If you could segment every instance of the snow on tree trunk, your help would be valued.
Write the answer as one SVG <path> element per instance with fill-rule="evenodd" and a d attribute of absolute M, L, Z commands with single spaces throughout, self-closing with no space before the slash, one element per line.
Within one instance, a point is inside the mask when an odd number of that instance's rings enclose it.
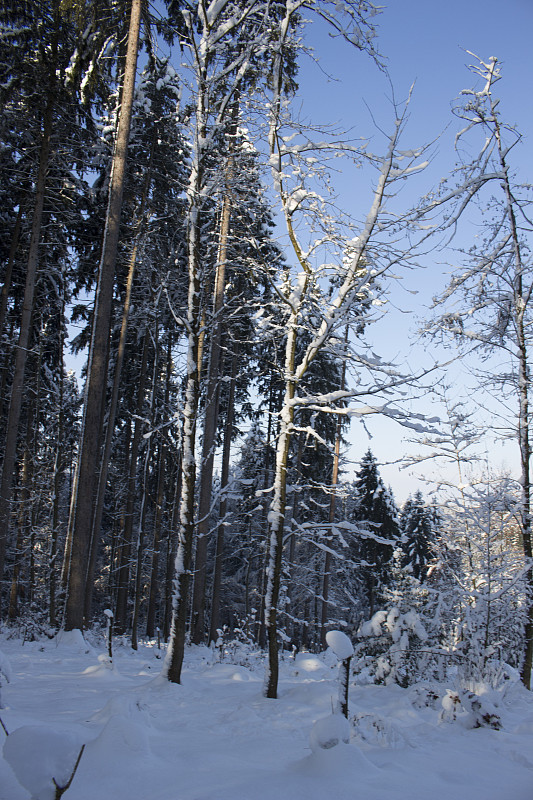
<path fill-rule="evenodd" d="M 340 711 L 347 720 L 348 718 L 348 704 L 349 686 L 350 664 L 354 651 L 353 645 L 348 636 L 341 631 L 336 630 L 330 631 L 326 634 L 326 641 L 328 645 L 333 651 L 339 660 L 339 698 L 338 703 Z"/>

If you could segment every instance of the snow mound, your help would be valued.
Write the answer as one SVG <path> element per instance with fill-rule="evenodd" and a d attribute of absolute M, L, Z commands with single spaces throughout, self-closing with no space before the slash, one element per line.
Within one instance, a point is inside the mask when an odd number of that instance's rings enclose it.
<path fill-rule="evenodd" d="M 117 757 L 121 754 L 130 757 L 150 756 L 149 735 L 149 730 L 144 721 L 137 721 L 131 716 L 114 715 L 109 719 L 101 733 L 90 745 L 91 762 L 104 763 L 108 761 L 110 752 Z"/>
<path fill-rule="evenodd" d="M 75 629 L 70 631 L 60 631 L 55 638 L 55 642 L 57 647 L 70 652 L 88 654 L 94 652 L 93 648 L 86 642 L 80 629 Z"/>
<path fill-rule="evenodd" d="M 126 718 L 133 718 L 142 712 L 146 712 L 147 705 L 141 702 L 139 698 L 129 695 L 119 694 L 110 698 L 110 699 L 102 709 L 91 716 L 90 722 L 105 724 L 113 717 L 118 716 Z M 146 717 L 145 724 L 149 721 Z M 143 713 L 143 719 L 147 714 Z"/>
<path fill-rule="evenodd" d="M 115 678 L 119 677 L 118 671 L 112 660 L 110 660 L 107 654 L 100 654 L 98 657 L 98 664 L 90 666 L 83 670 L 83 675 L 94 677 L 100 677 L 104 679 Z"/>
<path fill-rule="evenodd" d="M 33 800 L 54 800 L 56 793 L 54 779 L 60 787 L 66 785 L 72 773 L 81 748 L 84 743 L 81 734 L 75 734 L 71 731 L 59 731 L 43 725 L 29 725 L 18 728 L 6 738 L 3 749 L 3 754 L 21 785 L 29 791 Z"/>
<path fill-rule="evenodd" d="M 312 727 L 310 737 L 310 745 L 313 752 L 316 752 L 321 749 L 327 750 L 333 748 L 341 743 L 348 744 L 350 740 L 350 726 L 348 721 L 342 714 L 334 714 L 317 720 Z"/>
<path fill-rule="evenodd" d="M 294 675 L 300 675 L 304 674 L 309 677 L 319 680 L 323 679 L 326 674 L 329 673 L 329 669 L 320 658 L 315 655 L 308 653 L 299 653 L 295 656 L 294 665 Z"/>
<path fill-rule="evenodd" d="M 353 656 L 354 652 L 353 644 L 349 638 L 343 631 L 333 630 L 326 633 L 326 641 L 328 645 L 333 651 L 338 659 L 342 661 Z"/>

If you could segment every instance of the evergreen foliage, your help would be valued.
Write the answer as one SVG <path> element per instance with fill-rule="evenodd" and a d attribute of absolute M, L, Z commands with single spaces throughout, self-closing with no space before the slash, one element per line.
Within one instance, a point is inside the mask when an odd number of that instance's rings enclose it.
<path fill-rule="evenodd" d="M 486 93 L 467 93 L 458 115 L 489 132 L 486 157 L 463 169 L 464 184 L 424 199 L 415 211 L 392 212 L 395 185 L 421 169 L 423 151 L 399 147 L 407 110 L 394 106 L 394 130 L 379 156 L 331 131 L 315 131 L 292 112 L 307 24 L 323 23 L 376 62 L 372 8 L 366 1 L 196 3 L 191 0 L 168 0 L 156 10 L 136 0 L 25 0 L 0 7 L 0 342 L 0 425 L 2 469 L 0 500 L 0 600 L 3 619 L 31 618 L 40 626 L 86 626 L 112 608 L 114 631 L 137 645 L 139 635 L 170 640 L 165 675 L 179 682 L 185 642 L 224 641 L 233 633 L 269 649 L 268 697 L 275 697 L 279 647 L 319 649 L 332 626 L 360 636 L 357 667 L 368 680 L 404 685 L 456 671 L 463 684 L 500 680 L 506 665 L 528 671 L 532 624 L 529 460 L 530 191 L 512 178 L 492 85 L 499 75 L 495 61 L 477 70 L 490 79 Z M 448 406 L 450 432 L 426 432 L 423 444 L 458 467 L 460 487 L 438 505 L 428 505 L 418 490 L 400 512 L 369 448 L 352 480 L 344 470 L 343 451 L 350 415 L 382 412 L 420 430 L 419 418 L 396 409 L 392 393 L 415 380 L 381 361 L 367 342 L 367 331 L 384 301 L 390 267 L 413 262 L 411 240 L 402 252 L 399 242 L 427 230 L 423 213 L 470 200 L 485 183 L 490 165 L 505 191 L 492 210 L 483 247 L 469 251 L 469 270 L 454 280 L 440 301 L 462 292 L 465 308 L 441 315 L 433 327 L 485 352 L 512 351 L 517 367 L 497 377 L 496 384 L 513 390 L 521 403 L 517 426 L 522 462 L 521 487 L 487 478 L 468 487 L 463 452 L 478 440 L 459 404 Z M 346 156 L 350 167 L 378 168 L 367 216 L 361 224 L 338 212 L 331 177 Z M 82 364 L 77 378 L 65 368 L 68 348 Z M 452 209 L 440 226 L 445 230 L 458 216 Z M 111 230 L 117 251 L 109 254 Z"/>

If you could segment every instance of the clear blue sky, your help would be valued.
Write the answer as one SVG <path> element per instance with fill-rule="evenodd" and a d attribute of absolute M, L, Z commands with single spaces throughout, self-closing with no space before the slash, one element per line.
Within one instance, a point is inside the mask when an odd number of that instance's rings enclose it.
<path fill-rule="evenodd" d="M 501 99 L 501 111 L 506 121 L 517 126 L 524 138 L 518 154 L 522 181 L 533 181 L 533 61 L 531 57 L 533 30 L 533 0 L 484 0 L 450 0 L 443 2 L 428 0 L 392 0 L 377 18 L 379 51 L 385 56 L 397 99 L 405 99 L 411 85 L 415 84 L 404 145 L 414 147 L 430 141 L 443 132 L 434 161 L 418 186 L 427 188 L 450 170 L 454 163 L 453 139 L 461 123 L 451 115 L 451 105 L 462 89 L 475 85 L 467 66 L 474 61 L 465 51 L 470 50 L 484 60 L 495 55 L 502 64 L 502 80 L 498 83 L 496 93 Z M 320 66 L 308 62 L 302 67 L 299 78 L 302 107 L 305 114 L 317 122 L 340 122 L 359 136 L 372 135 L 373 127 L 369 109 L 384 129 L 391 128 L 390 87 L 384 76 L 363 56 L 332 38 L 319 26 L 312 26 L 307 39 L 314 48 Z M 410 337 L 432 296 L 446 286 L 445 267 L 438 265 L 436 256 L 426 269 L 405 275 L 406 288 L 419 290 L 416 298 L 403 291 L 393 298 L 405 313 L 393 311 L 374 326 L 372 333 L 378 352 L 388 357 L 407 358 L 415 367 L 423 356 Z M 406 434 L 395 424 L 374 419 L 367 423 L 373 437 L 370 441 L 360 425 L 352 423 L 350 456 L 357 461 L 370 445 L 380 462 L 397 460 L 409 446 L 402 441 Z M 403 502 L 409 493 L 424 487 L 411 472 L 383 466 L 382 475 L 392 486 L 398 501 Z M 342 203 L 346 210 L 356 209 L 366 198 L 365 188 L 345 174 L 336 179 Z M 495 467 L 514 464 L 514 444 L 504 449 L 497 447 L 491 452 Z M 434 409 L 420 407 L 432 414 Z"/>

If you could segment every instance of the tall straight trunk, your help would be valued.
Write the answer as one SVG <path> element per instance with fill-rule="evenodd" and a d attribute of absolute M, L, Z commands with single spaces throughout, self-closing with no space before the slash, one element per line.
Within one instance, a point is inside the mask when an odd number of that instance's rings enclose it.
<path fill-rule="evenodd" d="M 235 350 L 232 358 L 228 402 L 224 432 L 224 438 L 221 471 L 221 497 L 219 509 L 219 522 L 217 532 L 216 549 L 213 579 L 210 627 L 208 644 L 216 642 L 218 637 L 217 630 L 220 626 L 220 597 L 221 589 L 225 531 L 227 507 L 227 498 L 225 491 L 228 485 L 234 414 L 235 388 L 238 363 L 238 355 Z"/>
<path fill-rule="evenodd" d="M 61 325 L 60 340 L 60 353 L 59 357 L 60 371 L 60 380 L 59 384 L 57 436 L 54 465 L 53 489 L 54 493 L 52 508 L 51 531 L 49 559 L 49 621 L 51 626 L 55 627 L 57 623 L 57 565 L 59 534 L 60 498 L 61 483 L 65 461 L 64 446 L 64 413 L 63 409 L 64 395 L 64 377 L 63 362 L 64 340 L 64 329 Z M 61 318 L 64 319 L 65 303 L 65 298 L 63 293 Z"/>
<path fill-rule="evenodd" d="M 335 521 L 336 501 L 336 494 L 338 479 L 340 452 L 340 448 L 342 429 L 342 419 L 339 415 L 336 427 L 335 446 L 331 481 L 329 514 L 328 521 L 331 527 Z M 332 556 L 331 552 L 326 550 L 322 587 L 322 597 L 321 618 L 320 639 L 322 647 L 326 648 L 327 644 L 326 639 L 328 616 L 328 604 Z M 346 359 L 343 363 L 341 376 L 340 389 L 344 391 L 346 380 Z M 346 326 L 344 342 L 346 347 L 348 342 L 349 332 L 349 326 Z"/>
<path fill-rule="evenodd" d="M 157 602 L 159 595 L 159 564 L 161 533 L 163 516 L 165 476 L 166 448 L 162 442 L 159 447 L 158 468 L 158 481 L 155 516 L 153 530 L 153 541 L 151 570 L 147 617 L 146 632 L 147 637 L 153 638 L 155 634 L 156 613 L 157 609 Z"/>
<path fill-rule="evenodd" d="M 183 418 L 183 444 L 178 549 L 176 557 L 171 630 L 164 671 L 169 681 L 180 684 L 185 646 L 187 615 L 191 583 L 191 575 L 194 535 L 194 520 L 196 465 L 194 453 L 196 438 L 196 422 L 199 398 L 199 385 L 198 352 L 200 344 L 200 332 L 197 327 L 200 316 L 200 291 L 197 255 L 199 228 L 196 217 L 189 239 L 190 255 L 189 302 L 189 333 L 187 365 L 188 370 Z"/>
<path fill-rule="evenodd" d="M 520 389 L 519 408 L 519 440 L 521 463 L 522 504 L 521 525 L 524 556 L 531 565 L 533 556 L 531 525 L 531 478 L 530 471 L 531 449 L 529 438 L 529 404 L 528 391 L 529 381 L 528 376 L 529 370 L 523 317 L 521 316 L 519 330 L 520 337 L 519 348 L 520 355 L 519 370 Z M 533 666 L 533 570 L 530 566 L 527 578 L 528 590 L 528 601 L 527 620 L 525 628 L 525 648 L 521 674 L 522 681 L 526 688 L 531 689 L 531 681 Z"/>
<path fill-rule="evenodd" d="M 7 305 L 12 283 L 12 277 L 15 257 L 17 250 L 20 237 L 22 218 L 22 205 L 19 205 L 18 211 L 8 257 L 7 265 L 4 277 L 4 282 L 0 298 L 0 338 L 3 334 L 7 310 Z"/>
<path fill-rule="evenodd" d="M 107 416 L 107 423 L 102 461 L 98 479 L 97 498 L 92 525 L 90 551 L 89 557 L 85 595 L 85 608 L 84 615 L 86 622 L 90 620 L 95 571 L 97 559 L 104 505 L 111 452 L 114 436 L 115 420 L 119 395 L 121 374 L 125 355 L 129 315 L 131 307 L 131 300 L 139 242 L 137 235 L 130 257 L 123 312 L 113 380 L 113 384 L 111 398 Z M 147 186 L 145 186 L 141 206 L 141 219 L 146 198 Z M 140 384 L 144 383 L 144 372 L 147 366 L 144 361 L 141 370 Z"/>
<path fill-rule="evenodd" d="M 33 461 L 34 457 L 33 446 L 37 399 L 34 390 L 29 403 L 26 424 L 26 432 L 21 474 L 20 491 L 17 498 L 18 504 L 18 526 L 15 557 L 12 576 L 8 610 L 8 618 L 11 622 L 18 616 L 18 601 L 20 590 L 19 582 L 24 558 L 24 551 L 26 545 L 26 552 L 29 556 L 31 522 L 30 505 L 32 493 L 31 488 L 33 476 Z"/>
<path fill-rule="evenodd" d="M 298 306 L 293 304 L 288 327 L 285 360 L 285 393 L 282 411 L 280 415 L 280 431 L 277 445 L 273 495 L 269 516 L 271 520 L 269 540 L 269 547 L 265 604 L 265 623 L 267 631 L 268 651 L 268 666 L 266 671 L 264 692 L 267 698 L 276 699 L 279 673 L 278 652 L 278 629 L 279 605 L 282 570 L 283 541 L 286 507 L 287 473 L 289 450 L 294 422 L 294 402 L 296 391 L 294 376 L 298 325 Z"/>
<path fill-rule="evenodd" d="M 188 289 L 187 323 L 188 339 L 186 367 L 187 371 L 183 423 L 182 487 L 180 507 L 179 540 L 177 556 L 171 632 L 163 673 L 169 681 L 180 683 L 183 660 L 190 588 L 195 527 L 194 523 L 196 463 L 195 457 L 196 429 L 199 395 L 199 355 L 201 347 L 201 286 L 203 261 L 199 252 L 202 226 L 201 216 L 211 188 L 206 178 L 212 166 L 210 159 L 216 142 L 215 136 L 220 132 L 240 85 L 248 73 L 255 48 L 251 38 L 246 39 L 246 26 L 252 23 L 252 14 L 256 4 L 243 4 L 242 13 L 228 14 L 228 3 L 210 4 L 209 14 L 201 3 L 198 16 L 184 15 L 184 23 L 187 27 L 195 82 L 195 114 L 194 149 L 187 191 L 187 233 Z M 261 41 L 262 21 L 258 30 L 253 24 L 252 35 L 254 41 Z M 223 66 L 219 58 L 222 45 L 227 43 L 227 59 Z M 239 47 L 234 47 L 234 32 L 239 29 Z"/>
<path fill-rule="evenodd" d="M 132 0 L 122 98 L 111 177 L 103 247 L 95 304 L 94 318 L 84 405 L 84 410 L 77 479 L 71 505 L 72 535 L 65 617 L 65 630 L 82 629 L 89 552 L 93 515 L 93 509 L 99 464 L 102 414 L 107 381 L 108 346 L 112 319 L 113 288 L 118 248 L 125 172 L 135 81 L 141 13 L 141 0 Z"/>
<path fill-rule="evenodd" d="M 178 544 L 175 565 L 171 629 L 163 673 L 171 683 L 180 683 L 184 656 L 188 608 L 190 597 L 192 560 L 193 554 L 196 469 L 195 449 L 196 445 L 196 425 L 200 391 L 201 354 L 203 346 L 202 308 L 200 278 L 201 267 L 200 254 L 201 221 L 202 199 L 204 195 L 204 171 L 207 154 L 204 150 L 207 130 L 207 97 L 205 91 L 208 72 L 206 55 L 201 48 L 197 53 L 196 135 L 197 147 L 187 189 L 187 247 L 188 281 L 187 322 L 188 333 L 187 350 L 187 368 L 183 422 L 183 434 Z"/>
<path fill-rule="evenodd" d="M 266 644 L 265 602 L 266 594 L 268 559 L 269 555 L 268 550 L 268 510 L 269 504 L 267 493 L 271 485 L 270 454 L 270 450 L 273 433 L 273 421 L 275 410 L 273 383 L 271 380 L 269 390 L 269 400 L 267 430 L 265 453 L 264 473 L 263 480 L 264 514 L 263 533 L 265 544 L 264 552 L 260 557 L 261 563 L 259 571 L 260 577 L 260 584 L 258 588 L 260 600 L 259 607 L 259 628 L 257 634 L 257 640 L 260 648 L 264 649 Z"/>
<path fill-rule="evenodd" d="M 291 514 L 291 531 L 289 539 L 289 547 L 287 571 L 287 609 L 292 618 L 291 629 L 295 631 L 294 586 L 294 579 L 296 548 L 296 531 L 298 514 L 299 498 L 299 494 L 296 477 L 294 481 Z M 304 437 L 301 431 L 297 436 L 297 452 L 295 470 L 297 476 L 300 474 L 301 468 L 304 443 Z M 289 642 L 286 638 L 286 645 L 289 646 Z"/>
<path fill-rule="evenodd" d="M 151 448 L 149 440 L 145 455 L 144 462 L 142 489 L 142 495 L 137 534 L 136 553 L 136 570 L 134 588 L 134 606 L 132 624 L 132 649 L 138 650 L 138 632 L 140 611 L 141 607 L 142 577 L 142 573 L 146 519 L 148 504 L 148 477 L 151 458 Z"/>
<path fill-rule="evenodd" d="M 327 647 L 326 638 L 329 609 L 329 592 L 331 571 L 332 555 L 331 551 L 327 550 L 325 555 L 321 597 L 322 601 L 321 608 L 320 635 L 320 641 L 323 648 Z M 328 520 L 330 527 L 335 520 L 336 496 L 336 488 L 338 480 L 338 474 L 340 450 L 341 428 L 341 418 L 337 422 L 334 457 L 332 473 L 331 490 Z"/>
<path fill-rule="evenodd" d="M 127 629 L 127 605 L 130 569 L 131 547 L 133 532 L 139 450 L 144 424 L 142 417 L 144 401 L 148 355 L 150 336 L 146 330 L 143 339 L 143 349 L 140 370 L 133 437 L 129 455 L 129 465 L 124 523 L 119 559 L 118 580 L 114 623 L 116 631 L 122 633 Z"/>
<path fill-rule="evenodd" d="M 161 534 L 165 496 L 165 487 L 167 456 L 167 448 L 162 440 L 159 447 L 158 468 L 158 479 L 156 503 L 156 511 L 154 523 L 154 532 L 152 558 L 152 563 L 146 632 L 148 637 L 152 638 L 155 634 L 155 626 L 157 603 L 159 592 L 159 562 Z M 165 415 L 169 406 L 172 366 L 172 337 L 169 332 L 167 344 L 167 349 L 164 402 L 163 413 Z"/>
<path fill-rule="evenodd" d="M 113 618 L 113 633 L 120 634 L 125 632 L 126 623 L 127 595 L 127 588 L 129 577 L 128 569 L 126 572 L 126 597 L 124 601 L 124 614 L 120 614 L 118 599 L 121 589 L 123 579 L 122 574 L 122 566 L 124 562 L 129 565 L 129 557 L 124 558 L 126 518 L 127 514 L 126 510 L 128 489 L 128 481 L 127 476 L 124 482 L 125 486 L 119 490 L 116 486 L 113 494 L 116 496 L 114 518 L 112 525 L 112 532 L 109 559 L 109 597 L 114 595 L 115 607 Z M 128 476 L 130 470 L 133 429 L 132 420 L 128 417 L 122 437 L 124 450 L 123 457 L 123 474 Z M 95 548 L 91 548 L 91 558 L 95 552 Z M 89 590 L 87 588 L 86 599 Z"/>
<path fill-rule="evenodd" d="M 22 402 L 22 397 L 31 328 L 31 322 L 38 265 L 46 180 L 50 154 L 50 144 L 53 122 L 54 98 L 50 92 L 44 114 L 38 171 L 35 190 L 35 200 L 28 257 L 25 287 L 18 342 L 16 349 L 14 370 L 7 423 L 0 489 L 0 584 L 3 574 L 10 519 L 10 504 L 16 460 L 17 440 Z"/>
<path fill-rule="evenodd" d="M 198 510 L 198 518 L 195 561 L 195 573 L 192 604 L 191 641 L 195 644 L 200 644 L 204 636 L 205 622 L 205 594 L 209 522 L 212 494 L 212 487 L 219 407 L 219 392 L 221 353 L 221 343 L 223 326 L 221 318 L 224 301 L 226 274 L 228 240 L 231 215 L 231 184 L 234 170 L 233 141 L 237 128 L 239 106 L 237 98 L 232 105 L 232 115 L 230 133 L 230 151 L 226 167 L 225 192 L 221 211 L 216 274 L 213 301 L 213 324 L 209 342 L 209 357 L 207 383 L 207 397 L 204 418 Z"/>
<path fill-rule="evenodd" d="M 167 557 L 165 581 L 165 611 L 163 629 L 164 640 L 168 641 L 171 626 L 174 565 L 176 555 L 177 543 L 174 533 L 178 528 L 180 499 L 181 495 L 181 453 L 179 453 L 176 468 L 176 480 L 171 523 L 168 531 L 167 546 Z"/>

